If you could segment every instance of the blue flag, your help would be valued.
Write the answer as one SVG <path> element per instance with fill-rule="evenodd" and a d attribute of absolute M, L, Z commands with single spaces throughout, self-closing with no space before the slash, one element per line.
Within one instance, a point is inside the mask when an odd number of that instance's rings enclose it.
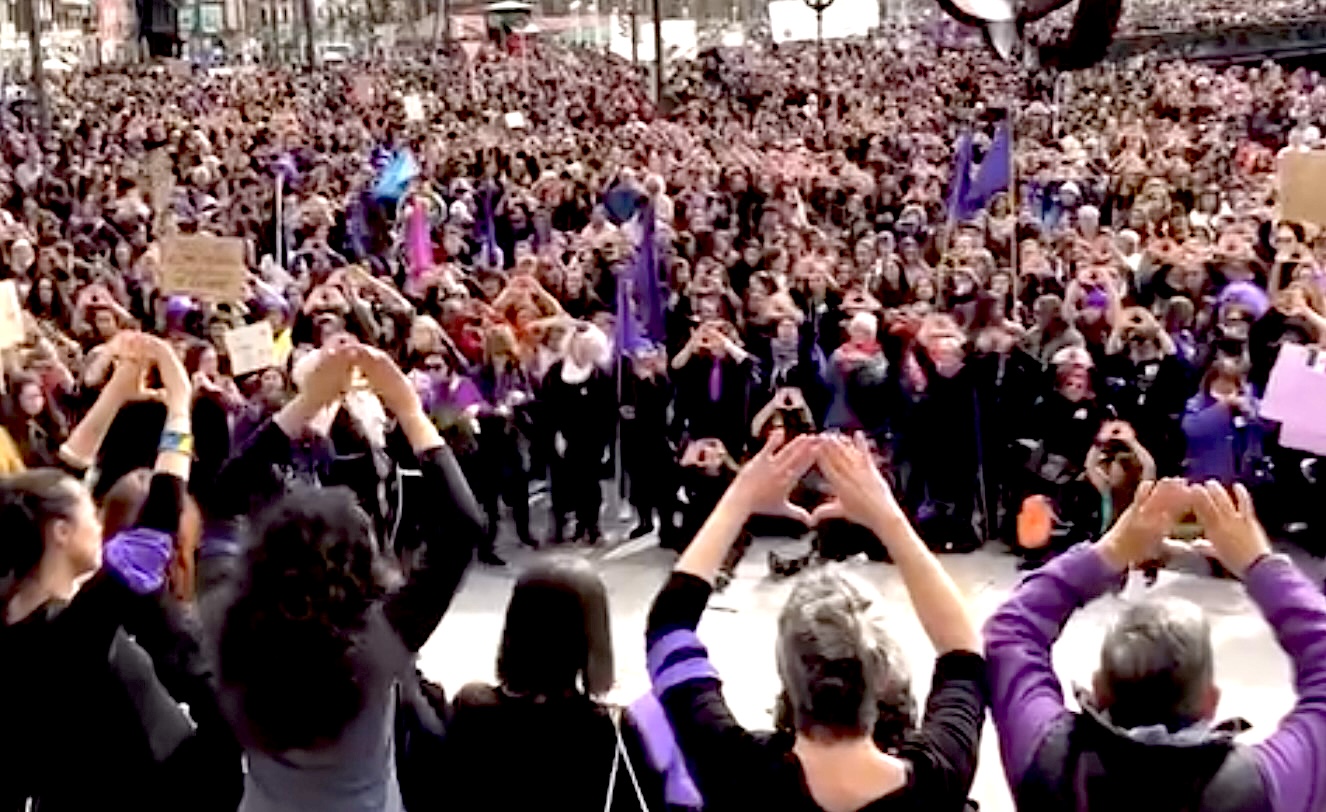
<path fill-rule="evenodd" d="M 373 196 L 377 200 L 395 203 L 403 197 L 409 185 L 419 174 L 419 167 L 409 150 L 401 150 L 391 155 L 376 178 L 373 188 Z"/>
<path fill-rule="evenodd" d="M 954 159 L 949 192 L 946 202 L 949 221 L 963 221 L 969 216 L 965 207 L 970 193 L 972 160 L 972 139 L 970 133 L 964 132 L 960 137 L 954 152 Z"/>
<path fill-rule="evenodd" d="M 999 125 L 990 148 L 981 163 L 970 185 L 964 206 L 972 215 L 983 210 L 998 193 L 1009 190 L 1012 182 L 1011 173 L 1012 150 L 1011 135 L 1008 121 Z"/>

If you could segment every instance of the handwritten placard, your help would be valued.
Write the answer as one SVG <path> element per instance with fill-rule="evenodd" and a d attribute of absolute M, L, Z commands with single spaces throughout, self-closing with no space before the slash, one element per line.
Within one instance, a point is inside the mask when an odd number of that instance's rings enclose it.
<path fill-rule="evenodd" d="M 23 316 L 23 311 L 20 305 L 16 281 L 11 279 L 0 282 L 0 349 L 7 349 L 20 344 L 24 341 L 26 332 Z"/>
<path fill-rule="evenodd" d="M 230 330 L 224 334 L 224 340 L 230 361 L 232 375 L 240 376 L 277 365 L 273 331 L 270 322 L 264 320 L 259 322 Z"/>
<path fill-rule="evenodd" d="M 1279 156 L 1277 164 L 1277 176 L 1280 219 L 1286 221 L 1326 225 L 1326 151 L 1304 151 L 1287 150 Z"/>
<path fill-rule="evenodd" d="M 246 276 L 245 247 L 243 240 L 235 237 L 218 237 L 202 235 L 172 237 L 164 241 L 162 287 L 167 294 L 186 294 L 217 301 L 233 302 L 242 299 Z"/>
<path fill-rule="evenodd" d="M 507 128 L 513 130 L 526 128 L 527 124 L 524 114 L 519 111 L 506 112 L 504 118 Z"/>

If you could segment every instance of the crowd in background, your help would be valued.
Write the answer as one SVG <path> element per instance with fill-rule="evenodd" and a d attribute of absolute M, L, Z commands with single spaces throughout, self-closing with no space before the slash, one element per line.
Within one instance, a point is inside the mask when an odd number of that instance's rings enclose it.
<path fill-rule="evenodd" d="M 216 809 L 423 809 L 451 802 L 501 808 L 534 805 L 547 781 L 580 793 L 574 809 L 603 805 L 598 768 L 611 762 L 612 809 L 659 797 L 678 807 L 740 808 L 747 793 L 829 809 L 963 808 L 985 709 L 992 701 L 1013 789 L 1022 798 L 1070 795 L 1077 774 L 1056 764 L 1074 723 L 1128 739 L 1131 728 L 1162 724 L 1172 735 L 1212 715 L 1209 629 L 1189 616 L 1130 614 L 1118 641 L 1142 638 L 1165 622 L 1191 657 L 1177 698 L 1107 655 L 1101 701 L 1115 719 L 1068 715 L 1048 661 L 1052 634 L 1079 602 L 1156 555 L 1161 535 L 1195 512 L 1229 571 L 1243 577 L 1300 669 L 1301 704 L 1283 733 L 1192 786 L 1246 791 L 1281 811 L 1319 804 L 1321 597 L 1292 566 L 1272 557 L 1259 524 L 1316 550 L 1324 472 L 1313 454 L 1285 446 L 1258 404 L 1282 344 L 1326 345 L 1326 231 L 1274 217 L 1276 153 L 1321 146 L 1326 87 L 1318 73 L 1168 62 L 1030 74 L 914 31 L 892 40 L 827 45 L 821 85 L 813 47 L 719 49 L 674 70 L 658 107 L 628 62 L 548 45 L 306 75 L 262 66 L 185 74 L 162 66 L 73 74 L 52 89 L 52 130 L 38 135 L 14 106 L 3 113 L 0 257 L 23 305 L 24 339 L 5 352 L 3 517 L 17 539 L 0 545 L 3 659 L 42 665 L 4 672 L 0 696 L 33 738 L 7 737 L 0 808 L 89 809 L 109 786 L 141 786 L 138 808 L 166 807 L 204 780 Z M 642 536 L 682 554 L 649 620 L 654 699 L 622 722 L 592 699 L 612 683 L 603 582 L 574 564 L 554 565 L 523 575 L 510 607 L 495 686 L 468 686 L 449 704 L 411 668 L 474 556 L 496 566 L 505 502 L 518 540 L 532 547 L 603 541 L 603 486 L 619 470 Z M 812 533 L 812 557 L 869 556 L 896 561 L 939 656 L 933 693 L 919 720 L 886 633 L 866 623 L 873 597 L 829 571 L 800 586 L 781 622 L 782 732 L 752 739 L 732 720 L 694 625 L 750 538 Z M 1046 571 L 987 631 L 986 656 L 959 594 L 929 551 L 970 551 L 998 540 Z M 243 237 L 249 270 L 235 301 L 206 300 L 166 290 L 164 243 L 175 233 Z M 233 376 L 225 333 L 265 319 L 275 335 L 270 365 Z M 78 781 L 62 781 L 49 755 L 81 727 L 80 756 L 100 755 Z M 495 769 L 512 741 L 530 741 L 540 781 L 510 782 Z M 541 482 L 550 490 L 549 533 L 540 538 L 529 515 Z M 87 675 L 95 688 L 44 717 L 51 698 Z M 843 741 L 861 761 L 847 775 L 834 766 Z"/>
<path fill-rule="evenodd" d="M 828 47 L 823 91 L 814 87 L 813 48 L 716 51 L 675 71 L 665 92 L 670 114 L 657 116 L 629 65 L 590 52 L 546 49 L 517 60 L 482 51 L 476 60 L 306 76 L 259 68 L 227 75 L 179 77 L 160 69 L 72 76 L 55 101 L 57 127 L 43 140 L 9 127 L 3 252 L 29 311 L 29 345 L 9 353 L 8 430 L 25 465 L 49 464 L 110 371 L 104 343 L 133 325 L 168 336 L 185 356 L 213 422 L 198 451 L 210 473 L 293 391 L 293 363 L 340 332 L 390 353 L 412 377 L 457 450 L 496 531 L 500 501 L 514 508 L 518 536 L 532 545 L 525 494 L 531 480 L 551 485 L 553 540 L 600 537 L 598 487 L 619 457 L 642 534 L 658 525 L 666 545 L 680 546 L 753 441 L 776 423 L 867 431 L 911 514 L 947 549 L 971 549 L 996 537 L 1011 542 L 1028 497 L 1045 497 L 1060 544 L 1098 535 L 1147 471 L 1242 481 L 1255 489 L 1277 531 L 1304 529 L 1299 497 L 1317 482 L 1312 456 L 1281 447 L 1256 406 L 1281 342 L 1325 339 L 1321 282 L 1326 240 L 1313 225 L 1275 222 L 1272 201 L 1275 152 L 1320 144 L 1326 89 L 1318 74 L 1270 66 L 1221 70 L 1185 63 L 1099 67 L 1053 80 L 996 66 L 980 52 L 913 39 Z M 252 272 L 242 302 L 204 302 L 160 291 L 162 228 L 246 238 Z M 227 373 L 225 330 L 268 319 L 282 349 L 278 366 L 235 379 Z M 1004 174 L 974 205 L 953 199 L 957 144 L 988 179 L 1011 148 L 1017 204 Z M 350 422 L 369 457 L 382 450 L 367 417 Z M 638 276 L 646 240 L 654 283 Z"/>

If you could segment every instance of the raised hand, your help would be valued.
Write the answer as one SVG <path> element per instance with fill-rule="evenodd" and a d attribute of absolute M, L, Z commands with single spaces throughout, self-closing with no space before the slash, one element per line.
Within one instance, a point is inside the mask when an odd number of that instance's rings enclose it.
<path fill-rule="evenodd" d="M 418 453 L 443 445 L 443 441 L 436 427 L 424 412 L 417 389 L 389 355 L 375 348 L 357 347 L 354 354 L 354 359 L 365 378 L 387 408 L 396 418 L 412 447 Z"/>
<path fill-rule="evenodd" d="M 748 514 L 777 515 L 786 516 L 810 525 L 812 518 L 808 511 L 790 502 L 788 498 L 791 491 L 815 462 L 822 440 L 814 435 L 803 435 L 785 444 L 785 433 L 780 429 L 772 432 L 764 448 L 743 467 L 728 491 L 728 497 Z"/>
<path fill-rule="evenodd" d="M 392 358 L 384 352 L 375 348 L 362 346 L 357 348 L 356 361 L 359 368 L 372 389 L 376 392 L 386 408 L 399 419 L 423 411 L 416 388 L 409 379 L 399 368 Z"/>
<path fill-rule="evenodd" d="M 886 541 L 908 523 L 905 514 L 896 500 L 890 487 L 878 470 L 863 434 L 859 432 L 850 439 L 843 437 L 826 438 L 820 448 L 818 459 L 819 468 L 828 481 L 834 494 L 833 498 L 816 509 L 811 517 L 814 524 L 833 519 L 844 519 L 869 528 Z"/>
<path fill-rule="evenodd" d="M 136 399 L 144 394 L 144 377 L 151 365 L 147 358 L 146 347 L 139 332 L 121 331 L 110 343 L 108 350 L 112 355 L 114 363 L 114 371 L 103 390 L 103 395 L 114 399 L 121 404 Z"/>
<path fill-rule="evenodd" d="M 357 346 L 328 346 L 317 351 L 317 355 L 304 379 L 298 382 L 300 398 L 316 409 L 320 409 L 335 403 L 350 389 L 355 365 L 359 355 Z"/>
<path fill-rule="evenodd" d="M 1234 486 L 1235 499 L 1231 499 L 1229 493 L 1221 483 L 1213 481 L 1191 488 L 1193 507 L 1216 556 L 1224 566 L 1241 578 L 1255 562 L 1271 552 L 1270 543 L 1262 526 L 1257 518 L 1250 493 L 1241 483 Z"/>
<path fill-rule="evenodd" d="M 183 362 L 170 344 L 160 337 L 139 333 L 137 339 L 141 344 L 143 353 L 148 362 L 156 367 L 160 375 L 165 392 L 164 399 L 171 416 L 189 415 L 192 404 L 193 388 Z"/>
<path fill-rule="evenodd" d="M 1179 518 L 1191 505 L 1191 497 L 1186 483 L 1179 479 L 1168 478 L 1157 482 L 1144 482 L 1139 485 L 1132 504 L 1105 536 L 1097 544 L 1101 553 L 1112 566 L 1122 570 L 1160 557 L 1163 542 Z"/>

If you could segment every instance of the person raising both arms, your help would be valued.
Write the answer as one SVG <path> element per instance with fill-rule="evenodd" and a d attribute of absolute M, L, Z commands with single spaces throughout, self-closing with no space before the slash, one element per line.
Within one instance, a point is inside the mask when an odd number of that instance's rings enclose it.
<path fill-rule="evenodd" d="M 773 809 L 835 812 L 964 809 L 975 769 L 987 689 L 977 630 L 957 587 L 914 531 L 873 463 L 865 439 L 804 435 L 786 444 L 778 430 L 738 476 L 680 560 L 652 607 L 647 628 L 648 661 L 655 694 L 660 698 L 706 804 L 710 810 Z M 897 565 L 919 619 L 938 654 L 921 727 L 886 751 L 875 741 L 881 694 L 894 693 L 905 666 L 895 660 L 875 588 L 832 568 L 803 576 L 780 614 L 776 656 L 792 733 L 755 733 L 739 725 L 728 708 L 719 676 L 695 632 L 726 554 L 752 514 L 790 513 L 809 523 L 842 517 L 868 528 L 883 541 Z M 787 502 L 787 494 L 813 464 L 823 471 L 836 496 L 811 515 Z"/>
<path fill-rule="evenodd" d="M 1179 480 L 1142 483 L 1132 505 L 1101 541 L 1077 546 L 1025 580 L 985 625 L 986 651 L 991 670 L 992 704 L 1006 775 L 1019 809 L 1027 812 L 1135 810 L 1210 812 L 1312 812 L 1326 800 L 1326 598 L 1288 559 L 1273 554 L 1245 487 L 1236 484 L 1234 499 L 1217 481 L 1191 487 Z M 1068 711 L 1051 659 L 1051 647 L 1074 610 L 1120 585 L 1129 569 L 1159 558 L 1168 531 L 1187 510 L 1194 509 L 1218 561 L 1241 580 L 1293 664 L 1298 702 L 1268 738 L 1248 748 L 1234 743 L 1234 734 L 1212 724 L 1220 697 L 1209 622 L 1197 606 L 1177 599 L 1148 600 L 1125 607 L 1106 634 L 1091 693 L 1080 692 L 1081 713 Z"/>

